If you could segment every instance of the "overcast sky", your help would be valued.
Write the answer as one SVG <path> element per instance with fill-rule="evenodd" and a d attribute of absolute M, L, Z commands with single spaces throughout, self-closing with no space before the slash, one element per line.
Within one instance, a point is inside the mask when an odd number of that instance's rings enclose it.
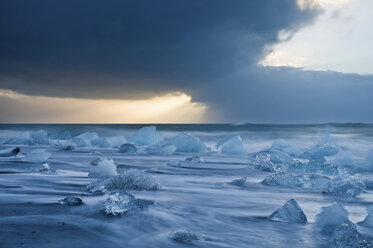
<path fill-rule="evenodd" d="M 35 0 L 31 1 L 15 0 L 2 0 L 0 4 L 0 122 L 35 122 L 128 123 L 208 122 L 303 123 L 348 122 L 373 122 L 373 15 L 373 0 L 261 0 L 256 1 L 238 0 L 201 0 L 197 1 L 179 0 L 113 0 L 104 2 L 96 0 Z"/>

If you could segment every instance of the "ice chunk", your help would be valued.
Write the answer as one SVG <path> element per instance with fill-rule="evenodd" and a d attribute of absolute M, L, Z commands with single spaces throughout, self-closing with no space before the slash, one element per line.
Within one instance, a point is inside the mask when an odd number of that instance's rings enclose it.
<path fill-rule="evenodd" d="M 69 141 L 65 140 L 59 140 L 55 143 L 59 150 L 64 151 L 72 151 L 76 149 L 76 145 L 73 143 Z"/>
<path fill-rule="evenodd" d="M 137 150 L 136 146 L 132 144 L 127 143 L 125 144 L 120 145 L 119 150 L 119 152 L 127 154 L 133 154 L 137 152 Z"/>
<path fill-rule="evenodd" d="M 177 148 L 175 152 L 194 153 L 198 153 L 205 152 L 208 150 L 204 143 L 203 143 L 197 138 L 190 134 L 184 133 L 180 133 L 180 134 L 166 141 L 169 143 L 173 145 Z"/>
<path fill-rule="evenodd" d="M 333 156 L 337 154 L 341 149 L 341 147 L 337 145 L 334 141 L 330 140 L 329 140 L 324 143 L 320 143 L 313 147 L 309 150 L 304 153 L 305 156 L 317 161 L 321 162 L 325 162 L 325 157 L 329 156 Z"/>
<path fill-rule="evenodd" d="M 179 231 L 172 233 L 170 236 L 174 241 L 187 244 L 191 244 L 196 241 L 200 239 L 199 235 L 186 231 Z"/>
<path fill-rule="evenodd" d="M 98 158 L 93 160 L 90 164 L 93 165 L 98 165 L 98 163 L 102 162 L 104 160 L 108 160 L 108 158 L 106 157 L 100 157 Z"/>
<path fill-rule="evenodd" d="M 83 205 L 83 201 L 78 197 L 70 196 L 67 197 L 63 199 L 58 201 L 63 205 L 72 206 L 78 206 Z"/>
<path fill-rule="evenodd" d="M 155 145 L 146 147 L 145 150 L 146 153 L 152 155 L 171 155 L 176 151 L 176 147 L 174 145 L 168 144 L 164 144 L 162 145 Z"/>
<path fill-rule="evenodd" d="M 344 209 L 342 205 L 338 203 L 337 203 L 330 206 L 322 208 L 322 212 L 317 215 L 315 224 L 318 229 L 323 233 L 329 235 L 333 234 L 337 227 L 338 227 L 348 220 L 348 212 Z"/>
<path fill-rule="evenodd" d="M 50 159 L 51 153 L 45 151 L 47 150 L 43 149 L 36 149 L 28 153 L 23 157 L 23 161 L 33 163 L 41 163 L 45 162 L 49 157 Z"/>
<path fill-rule="evenodd" d="M 40 173 L 47 174 L 55 174 L 56 172 L 53 168 L 49 163 L 43 163 L 41 169 L 40 167 L 37 171 Z"/>
<path fill-rule="evenodd" d="M 278 141 L 274 141 L 272 145 L 269 149 L 269 150 L 274 151 L 281 151 L 293 157 L 299 157 L 302 153 L 302 152 L 297 146 L 293 146 L 286 143 L 282 140 L 276 140 Z"/>
<path fill-rule="evenodd" d="M 167 162 L 167 166 L 178 168 L 182 167 L 181 166 L 181 161 L 177 159 L 172 159 Z"/>
<path fill-rule="evenodd" d="M 365 185 L 363 181 L 358 178 L 350 177 L 336 177 L 327 183 L 327 185 L 323 188 L 322 193 L 327 194 L 346 197 L 355 197 L 361 194 L 365 189 Z"/>
<path fill-rule="evenodd" d="M 144 191 L 158 190 L 161 188 L 160 184 L 155 181 L 152 177 L 148 175 L 144 172 L 136 169 L 132 169 L 125 171 L 121 174 L 107 179 L 103 181 L 96 182 L 91 184 L 87 187 L 88 191 L 92 193 L 101 191 L 102 192 L 109 190 L 146 190 Z"/>
<path fill-rule="evenodd" d="M 232 137 L 228 137 L 223 139 L 216 144 L 216 149 L 220 152 L 224 154 L 237 155 L 244 155 L 246 154 L 246 150 L 243 144 L 242 140 L 240 136 L 236 136 Z"/>
<path fill-rule="evenodd" d="M 78 147 L 88 147 L 92 146 L 91 141 L 87 139 L 84 139 L 75 137 L 75 139 L 74 137 L 71 141 Z"/>
<path fill-rule="evenodd" d="M 95 139 L 91 141 L 91 145 L 96 147 L 103 148 L 107 148 L 111 147 L 110 143 L 105 139 L 107 138 L 97 138 L 99 139 Z"/>
<path fill-rule="evenodd" d="M 371 243 L 363 239 L 361 235 L 357 230 L 356 226 L 351 222 L 347 220 L 341 225 L 336 229 L 332 237 L 329 242 L 329 247 L 332 248 L 372 248 L 373 246 Z"/>
<path fill-rule="evenodd" d="M 364 218 L 363 224 L 373 227 L 373 205 L 369 205 L 371 206 L 368 206 L 366 210 L 368 214 L 365 219 Z"/>
<path fill-rule="evenodd" d="M 320 173 L 330 175 L 339 175 L 341 170 L 337 165 L 333 164 L 327 164 L 315 161 L 311 161 L 307 159 L 303 158 L 293 158 L 293 160 L 288 165 L 287 170 L 293 172 L 297 172 L 316 173 Z"/>
<path fill-rule="evenodd" d="M 125 214 L 131 212 L 136 211 L 140 211 L 141 209 L 141 205 L 139 205 L 137 199 L 132 195 L 124 191 L 119 191 L 121 192 L 115 192 L 110 194 L 108 198 L 106 200 L 104 207 L 104 213 L 107 215 L 117 216 Z"/>
<path fill-rule="evenodd" d="M 33 145 L 36 143 L 31 139 L 30 134 L 30 132 L 23 132 L 13 137 L 9 138 L 5 140 L 3 144 L 18 145 Z"/>
<path fill-rule="evenodd" d="M 157 133 L 156 128 L 155 126 L 148 126 L 140 129 L 136 132 L 129 138 L 128 137 L 128 142 L 133 144 L 142 146 L 143 145 L 152 145 L 160 142 L 163 141 L 163 137 L 159 134 Z"/>
<path fill-rule="evenodd" d="M 334 164 L 338 165 L 339 166 L 350 168 L 353 168 L 354 166 L 354 162 L 351 155 L 348 151 L 347 151 L 342 150 L 338 152 L 337 155 L 334 156 L 330 158 L 330 161 Z"/>
<path fill-rule="evenodd" d="M 189 157 L 188 156 L 185 160 L 186 162 L 195 163 L 200 163 L 204 162 L 203 158 L 197 155 Z"/>
<path fill-rule="evenodd" d="M 50 138 L 48 136 L 47 132 L 44 131 L 44 130 L 40 130 L 36 132 L 31 132 L 30 134 L 30 138 L 32 139 L 35 144 L 50 144 Z"/>
<path fill-rule="evenodd" d="M 93 141 L 91 140 L 99 139 L 99 137 L 97 133 L 93 132 L 85 132 L 75 137 L 76 138 L 86 140 Z"/>
<path fill-rule="evenodd" d="M 232 185 L 238 186 L 241 187 L 247 187 L 247 179 L 246 177 L 242 177 L 242 178 L 232 180 L 230 183 Z"/>
<path fill-rule="evenodd" d="M 287 222 L 294 223 L 307 223 L 307 219 L 304 213 L 297 203 L 294 199 L 291 199 L 287 202 L 280 208 L 270 215 L 269 219 L 275 221 Z"/>
<path fill-rule="evenodd" d="M 323 176 L 312 174 L 297 175 L 285 172 L 280 172 L 273 175 L 267 176 L 262 182 L 263 184 L 271 186 L 278 186 L 290 188 L 294 188 L 315 189 L 323 189 L 327 184 L 330 180 L 330 178 Z"/>
<path fill-rule="evenodd" d="M 9 157 L 17 155 L 20 151 L 20 148 L 18 147 L 14 147 L 16 148 L 10 148 L 2 150 L 0 150 L 0 157 Z"/>
<path fill-rule="evenodd" d="M 117 175 L 116 166 L 113 160 L 111 159 L 105 159 L 103 160 L 98 162 L 97 166 L 92 166 L 89 172 L 88 176 L 94 178 L 104 178 L 108 177 L 115 176 Z"/>
<path fill-rule="evenodd" d="M 118 148 L 123 144 L 127 143 L 126 139 L 122 136 L 113 136 L 115 137 L 111 137 L 107 138 L 107 142 L 109 143 L 111 147 L 116 148 Z"/>
<path fill-rule="evenodd" d="M 285 153 L 278 151 L 260 151 L 262 152 L 258 152 L 255 156 L 255 159 L 253 163 L 256 169 L 266 171 L 274 172 L 283 171 L 287 171 L 287 164 L 288 164 L 293 160 L 290 156 Z"/>

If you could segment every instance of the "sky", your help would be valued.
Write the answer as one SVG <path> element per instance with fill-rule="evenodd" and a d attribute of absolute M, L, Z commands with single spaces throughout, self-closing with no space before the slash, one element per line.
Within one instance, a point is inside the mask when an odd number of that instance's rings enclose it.
<path fill-rule="evenodd" d="M 31 1 L 15 0 L 2 0 L 0 4 L 0 123 L 239 123 L 245 122 L 260 123 L 296 123 L 358 122 L 373 123 L 373 17 L 371 13 L 373 1 L 367 0 L 261 0 L 255 1 L 201 0 L 197 1 L 177 0 L 112 0 L 103 2 L 96 0 L 35 0 Z"/>

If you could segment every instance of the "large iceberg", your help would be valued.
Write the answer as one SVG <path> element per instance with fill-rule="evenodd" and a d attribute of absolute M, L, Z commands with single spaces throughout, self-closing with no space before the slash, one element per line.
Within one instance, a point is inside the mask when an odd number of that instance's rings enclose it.
<path fill-rule="evenodd" d="M 280 151 L 285 153 L 293 157 L 299 157 L 302 153 L 302 152 L 299 147 L 290 145 L 286 143 L 282 140 L 275 140 L 272 145 L 269 149 L 271 151 Z"/>
<path fill-rule="evenodd" d="M 141 206 L 138 202 L 136 198 L 132 195 L 124 191 L 121 191 L 117 192 L 112 192 L 106 200 L 104 206 L 104 213 L 107 215 L 117 216 L 125 214 L 129 212 L 137 211 L 141 211 Z"/>
<path fill-rule="evenodd" d="M 361 194 L 365 189 L 365 185 L 363 181 L 358 178 L 352 177 L 336 177 L 327 183 L 327 185 L 323 188 L 322 193 L 327 194 L 346 197 L 355 197 Z"/>
<path fill-rule="evenodd" d="M 290 188 L 294 188 L 315 189 L 323 189 L 331 179 L 327 177 L 315 174 L 308 174 L 298 175 L 285 172 L 280 172 L 266 177 L 262 182 L 262 184 L 263 184 L 271 186 L 278 186 Z"/>
<path fill-rule="evenodd" d="M 136 132 L 129 138 L 128 137 L 128 142 L 137 145 L 141 146 L 146 145 L 152 145 L 160 142 L 163 141 L 163 137 L 156 131 L 156 127 L 154 126 L 148 126 L 140 129 Z"/>
<path fill-rule="evenodd" d="M 50 159 L 51 153 L 45 151 L 47 150 L 43 149 L 36 149 L 28 153 L 23 157 L 23 161 L 33 163 L 41 163 L 45 162 L 49 157 Z"/>
<path fill-rule="evenodd" d="M 287 222 L 294 223 L 307 223 L 307 218 L 302 210 L 294 199 L 290 199 L 290 200 L 286 202 L 283 206 L 270 215 L 269 219 L 275 221 Z"/>
<path fill-rule="evenodd" d="M 191 153 L 198 153 L 205 152 L 208 150 L 205 144 L 203 143 L 197 138 L 190 134 L 184 133 L 180 133 L 180 134 L 168 140 L 167 139 L 167 143 L 174 145 L 176 148 L 176 152 Z"/>
<path fill-rule="evenodd" d="M 348 220 L 348 212 L 344 209 L 342 205 L 338 203 L 332 205 L 327 207 L 323 207 L 321 213 L 317 214 L 315 224 L 318 229 L 323 233 L 329 235 L 333 234 L 337 227 L 338 227 Z"/>
<path fill-rule="evenodd" d="M 228 137 L 221 140 L 216 144 L 216 149 L 220 152 L 224 154 L 237 155 L 244 155 L 246 154 L 246 150 L 243 144 L 242 140 L 240 136 L 235 136 L 231 137 Z"/>
<path fill-rule="evenodd" d="M 14 147 L 16 148 L 10 148 L 2 150 L 0 150 L 0 157 L 8 157 L 15 156 L 20 152 L 20 148 L 18 147 Z"/>
<path fill-rule="evenodd" d="M 112 159 L 104 159 L 100 161 L 99 161 L 97 165 L 96 166 L 92 166 L 89 172 L 88 176 L 94 178 L 105 178 L 115 176 L 117 175 L 116 165 Z"/>
<path fill-rule="evenodd" d="M 335 231 L 329 242 L 329 247 L 332 248 L 373 248 L 373 245 L 369 242 L 363 239 L 361 235 L 357 230 L 356 225 L 351 222 L 347 220 L 335 230 Z"/>

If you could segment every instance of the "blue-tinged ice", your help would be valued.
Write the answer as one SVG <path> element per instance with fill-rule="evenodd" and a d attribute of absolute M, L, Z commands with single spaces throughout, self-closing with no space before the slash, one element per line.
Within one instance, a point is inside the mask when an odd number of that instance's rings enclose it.
<path fill-rule="evenodd" d="M 62 151 L 72 151 L 76 149 L 76 144 L 70 141 L 66 140 L 57 140 L 55 143 L 58 149 Z"/>
<path fill-rule="evenodd" d="M 105 159 L 100 161 L 99 161 L 97 165 L 90 168 L 88 176 L 94 178 L 105 178 L 115 176 L 117 175 L 116 165 L 112 159 Z"/>
<path fill-rule="evenodd" d="M 83 201 L 78 197 L 73 196 L 69 196 L 61 200 L 59 200 L 59 203 L 63 205 L 72 206 L 78 206 L 83 205 Z"/>
<path fill-rule="evenodd" d="M 155 145 L 149 146 L 145 148 L 145 153 L 151 155 L 164 155 L 168 156 L 174 154 L 175 150 L 176 152 L 176 148 L 174 145 L 168 144 L 157 144 Z"/>
<path fill-rule="evenodd" d="M 123 191 L 118 191 L 120 192 L 112 192 L 106 200 L 104 206 L 104 213 L 107 215 L 117 216 L 132 212 L 140 211 L 141 207 L 138 203 L 137 199 L 132 195 L 127 192 Z"/>
<path fill-rule="evenodd" d="M 180 168 L 181 166 L 181 161 L 178 159 L 170 159 L 167 163 L 166 165 L 172 167 L 176 168 Z"/>
<path fill-rule="evenodd" d="M 255 158 L 253 163 L 255 168 L 259 170 L 267 171 L 272 172 L 287 171 L 287 165 L 294 159 L 287 154 L 280 151 L 262 151 L 257 153 L 256 152 Z"/>
<path fill-rule="evenodd" d="M 112 136 L 114 137 L 110 137 L 106 139 L 108 143 L 109 143 L 112 148 L 118 148 L 123 144 L 127 143 L 126 139 L 122 136 Z"/>
<path fill-rule="evenodd" d="M 365 189 L 365 183 L 360 178 L 352 177 L 336 177 L 327 183 L 327 184 L 322 190 L 323 193 L 337 196 L 348 197 L 355 197 L 361 194 Z"/>
<path fill-rule="evenodd" d="M 56 170 L 48 163 L 43 163 L 41 168 L 40 168 L 36 171 L 43 174 L 56 174 Z"/>
<path fill-rule="evenodd" d="M 42 163 L 49 159 L 51 155 L 52 154 L 48 152 L 47 153 L 45 149 L 35 149 L 28 153 L 23 157 L 23 161 L 33 163 Z"/>
<path fill-rule="evenodd" d="M 170 238 L 175 241 L 178 242 L 186 244 L 192 244 L 200 239 L 200 236 L 194 233 L 187 231 L 181 230 L 175 232 L 170 235 Z"/>
<path fill-rule="evenodd" d="M 285 142 L 286 141 L 280 140 L 275 140 L 272 145 L 269 149 L 269 150 L 274 151 L 280 151 L 285 153 L 293 157 L 299 157 L 302 153 L 302 152 L 299 147 L 290 145 Z"/>
<path fill-rule="evenodd" d="M 338 152 L 342 150 L 340 146 L 336 144 L 333 140 L 329 139 L 325 140 L 324 140 L 304 153 L 304 156 L 320 162 L 325 162 L 325 157 L 332 156 L 336 155 Z"/>
<path fill-rule="evenodd" d="M 173 145 L 177 148 L 175 152 L 190 153 L 199 153 L 208 151 L 208 149 L 205 144 L 201 142 L 198 138 L 190 134 L 186 133 L 181 133 L 176 136 L 167 140 L 166 142 Z"/>
<path fill-rule="evenodd" d="M 238 186 L 241 187 L 246 187 L 248 186 L 247 179 L 246 177 L 242 177 L 242 178 L 232 180 L 230 183 L 232 185 Z"/>
<path fill-rule="evenodd" d="M 160 142 L 164 140 L 164 139 L 156 130 L 156 126 L 148 126 L 140 129 L 136 132 L 129 138 L 128 137 L 128 142 L 137 145 L 141 146 L 146 145 L 153 145 Z"/>
<path fill-rule="evenodd" d="M 371 205 L 367 207 L 366 210 L 368 215 L 366 217 L 363 222 L 364 225 L 367 225 L 373 227 L 373 205 Z"/>
<path fill-rule="evenodd" d="M 332 248 L 372 248 L 373 246 L 370 242 L 364 240 L 360 233 L 357 230 L 356 225 L 351 222 L 347 220 L 335 230 L 329 242 L 329 247 Z"/>
<path fill-rule="evenodd" d="M 220 153 L 234 155 L 244 155 L 246 154 L 246 150 L 240 136 L 234 136 L 232 137 L 227 137 L 221 140 L 216 144 L 216 148 Z"/>
<path fill-rule="evenodd" d="M 327 207 L 323 207 L 321 213 L 317 214 L 315 224 L 316 228 L 320 230 L 323 233 L 329 235 L 333 234 L 336 229 L 346 221 L 348 220 L 348 213 L 341 204 L 337 203 Z"/>
<path fill-rule="evenodd" d="M 303 211 L 294 199 L 290 199 L 290 200 L 286 202 L 283 206 L 270 215 L 269 219 L 275 221 L 285 222 L 294 223 L 307 223 L 307 218 Z"/>
<path fill-rule="evenodd" d="M 125 144 L 120 145 L 119 149 L 118 149 L 120 153 L 131 154 L 135 154 L 137 151 L 137 149 L 135 145 L 129 143 L 125 143 Z"/>
<path fill-rule="evenodd" d="M 40 131 L 32 132 L 30 133 L 30 137 L 32 141 L 36 144 L 43 144 L 45 145 L 50 144 L 50 138 L 48 136 L 47 132 L 43 130 L 38 130 Z"/>
<path fill-rule="evenodd" d="M 106 138 L 102 137 L 101 138 L 95 139 L 91 141 L 91 145 L 95 147 L 102 148 L 107 148 L 111 147 L 111 145 L 107 140 Z"/>
<path fill-rule="evenodd" d="M 92 146 L 92 141 L 98 139 L 99 139 L 99 137 L 97 133 L 93 132 L 85 132 L 73 138 L 72 140 L 77 146 L 78 147 L 88 147 Z"/>
<path fill-rule="evenodd" d="M 275 174 L 268 176 L 262 181 L 262 184 L 273 186 L 277 186 L 289 188 L 293 188 L 314 189 L 323 189 L 328 183 L 331 179 L 325 176 L 314 174 L 303 174 L 301 175 L 297 174 L 293 174 L 286 172 L 280 172 Z"/>
<path fill-rule="evenodd" d="M 49 135 L 51 139 L 58 140 L 68 140 L 72 139 L 71 133 L 69 131 L 65 130 L 60 130 L 62 131 L 54 132 L 53 132 Z"/>
<path fill-rule="evenodd" d="M 11 148 L 0 150 L 0 157 L 8 157 L 15 156 L 20 152 L 20 148 L 18 147 L 14 147 L 16 148 Z"/>
<path fill-rule="evenodd" d="M 335 176 L 340 174 L 344 171 L 338 166 L 334 164 L 325 163 L 307 159 L 305 158 L 293 158 L 291 162 L 291 163 L 288 164 L 287 169 L 288 171 L 293 172 L 317 173 L 319 173 L 329 175 L 333 175 Z"/>
<path fill-rule="evenodd" d="M 185 162 L 196 163 L 203 163 L 204 161 L 202 157 L 197 155 L 196 155 L 189 157 L 185 158 Z"/>

